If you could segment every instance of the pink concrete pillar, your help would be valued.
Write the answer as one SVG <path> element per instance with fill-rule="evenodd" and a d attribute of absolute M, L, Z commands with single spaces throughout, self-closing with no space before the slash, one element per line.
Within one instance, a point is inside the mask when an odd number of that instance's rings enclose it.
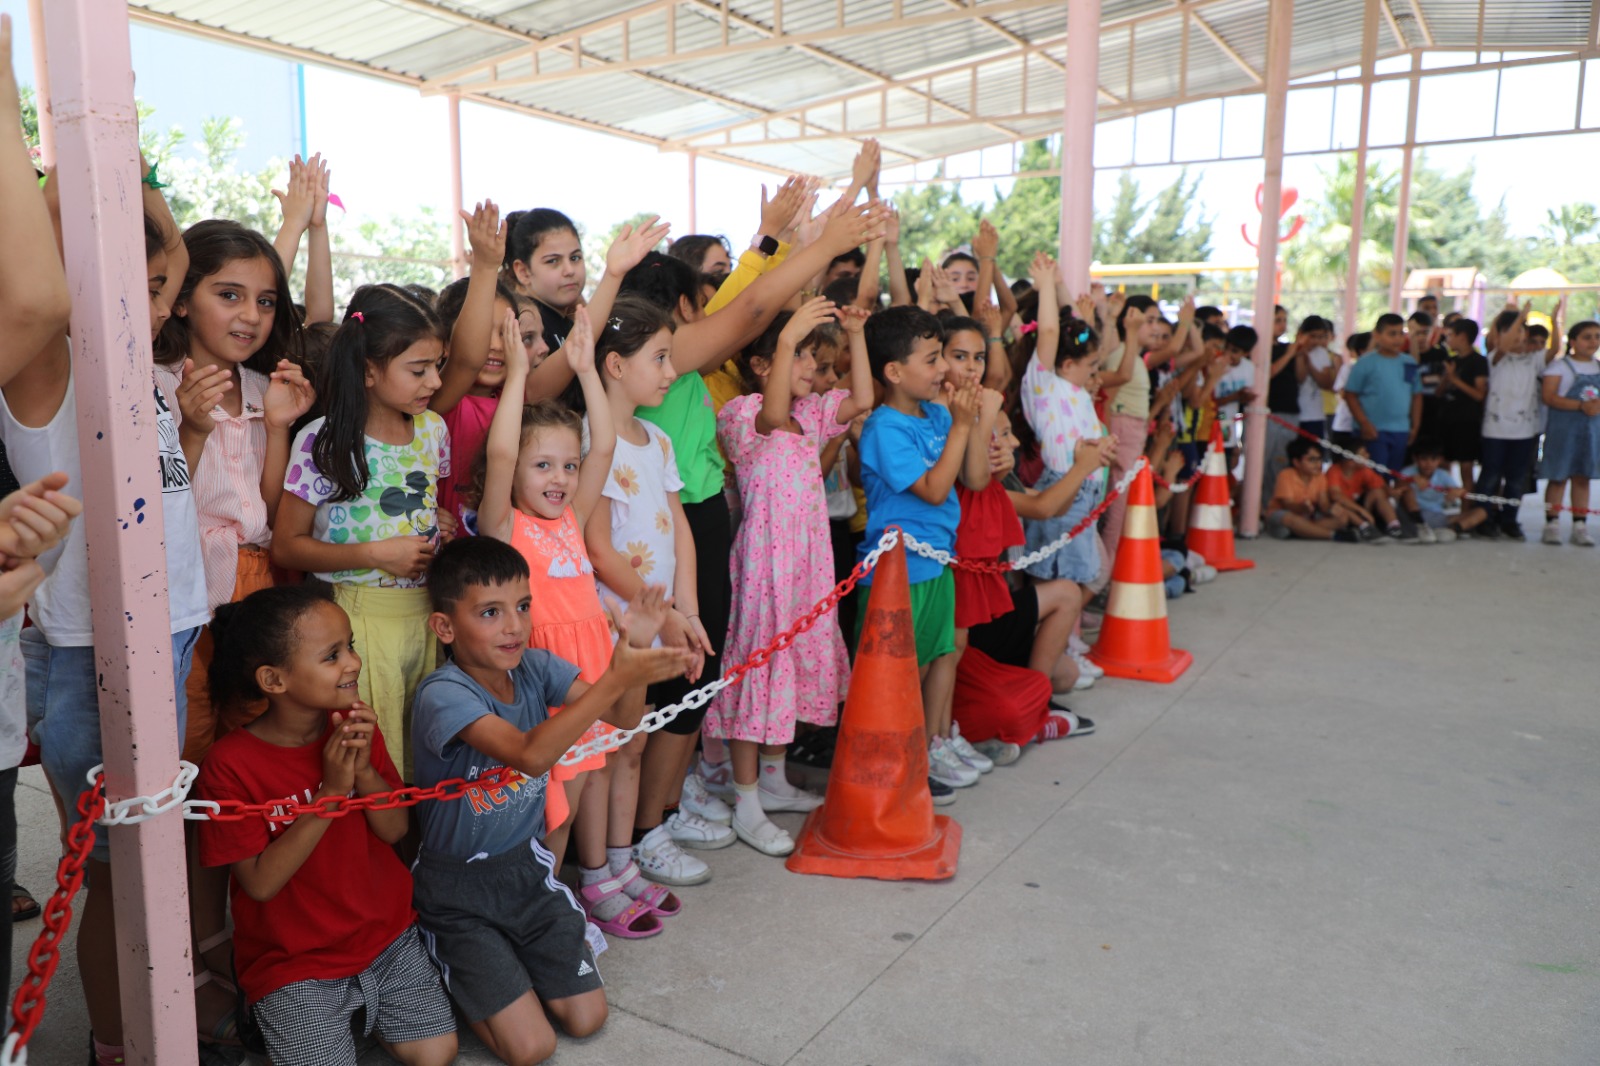
<path fill-rule="evenodd" d="M 467 267 L 464 223 L 459 213 L 464 208 L 462 152 L 460 118 L 460 95 L 452 92 L 448 97 L 448 133 L 450 145 L 450 209 L 452 256 L 452 269 L 454 277 L 458 279 L 466 275 Z"/>
<path fill-rule="evenodd" d="M 1393 257 L 1394 263 L 1391 275 L 1389 310 L 1400 313 L 1403 309 L 1403 291 L 1407 268 L 1407 256 L 1409 241 L 1409 218 L 1414 161 L 1419 93 L 1418 74 L 1420 63 L 1420 54 L 1413 51 L 1411 76 L 1408 82 L 1408 101 L 1407 124 L 1396 218 L 1395 239 Z"/>
<path fill-rule="evenodd" d="M 691 149 L 687 151 L 687 184 L 688 214 L 687 219 L 688 233 L 698 233 L 697 208 L 698 204 L 697 187 L 697 152 Z"/>
<path fill-rule="evenodd" d="M 1359 133 L 1352 207 L 1347 286 L 1345 291 L 1343 333 L 1347 335 L 1360 331 L 1360 251 L 1363 237 L 1367 176 L 1369 130 L 1380 0 L 1365 0 L 1362 49 L 1362 90 Z"/>
<path fill-rule="evenodd" d="M 1258 534 L 1262 500 L 1262 471 L 1264 462 L 1266 419 L 1260 412 L 1266 402 L 1272 357 L 1274 308 L 1276 300 L 1279 232 L 1278 209 L 1281 199 L 1285 126 L 1294 0 L 1269 0 L 1264 93 L 1265 97 L 1263 207 L 1258 243 L 1258 263 L 1253 322 L 1260 336 L 1254 358 L 1256 400 L 1246 418 L 1245 449 L 1246 458 L 1241 500 L 1240 535 L 1250 538 Z"/>
<path fill-rule="evenodd" d="M 121 0 L 49 0 L 45 13 L 62 206 L 65 264 L 73 306 L 71 329 L 91 588 L 101 724 L 108 800 L 152 794 L 171 784 L 178 767 L 165 556 L 142 221 L 127 7 Z M 110 830 L 119 952 L 120 987 L 128 1063 L 188 1066 L 196 1062 L 195 1021 L 182 821 L 174 811 L 144 823 Z M 59 782 L 73 801 L 86 782 Z"/>
<path fill-rule="evenodd" d="M 1061 157 L 1060 267 L 1068 299 L 1089 291 L 1093 244 L 1094 143 L 1099 89 L 1098 79 L 1100 36 L 1101 0 L 1068 0 L 1068 43 Z"/>
<path fill-rule="evenodd" d="M 45 40 L 44 0 L 28 0 L 28 13 L 34 68 L 34 85 L 39 131 L 40 166 L 45 167 L 54 165 L 56 158 L 54 124 L 50 106 L 50 88 L 48 58 Z"/>

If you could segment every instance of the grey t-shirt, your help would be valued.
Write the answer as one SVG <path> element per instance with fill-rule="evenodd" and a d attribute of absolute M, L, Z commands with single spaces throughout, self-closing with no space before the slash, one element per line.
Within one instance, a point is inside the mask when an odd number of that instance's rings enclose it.
<path fill-rule="evenodd" d="M 412 736 L 415 782 L 424 789 L 453 778 L 473 780 L 505 765 L 468 745 L 458 734 L 485 715 L 497 715 L 524 732 L 546 720 L 549 706 L 562 706 L 580 668 L 541 649 L 528 649 L 511 675 L 517 701 L 503 704 L 452 662 L 423 679 L 415 695 Z M 547 775 L 508 786 L 470 790 L 461 799 L 423 802 L 418 808 L 423 850 L 463 859 L 500 854 L 544 835 Z"/>

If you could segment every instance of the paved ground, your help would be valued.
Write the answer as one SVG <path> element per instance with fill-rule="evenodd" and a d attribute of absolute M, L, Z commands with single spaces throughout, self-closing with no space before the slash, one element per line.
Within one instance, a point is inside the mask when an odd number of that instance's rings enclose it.
<path fill-rule="evenodd" d="M 1258 568 L 1224 577 L 1174 607 L 1173 634 L 1197 661 L 1174 686 L 1106 682 L 1074 703 L 1099 723 L 1098 735 L 1036 748 L 949 807 L 966 829 L 958 876 L 940 885 L 802 879 L 739 844 L 712 857 L 716 880 L 685 892 L 686 910 L 659 939 L 615 945 L 602 961 L 614 1008 L 600 1037 L 561 1045 L 559 1066 L 614 1063 L 660 1066 L 1055 1063 L 1263 1066 L 1310 1063 L 1590 1066 L 1600 1060 L 1600 887 L 1596 605 L 1600 600 L 1600 551 L 1480 542 L 1419 549 L 1262 542 L 1240 546 Z M 80 1064 L 85 1024 L 70 950 L 31 1062 Z M 47 885 L 54 817 L 36 778 L 25 775 L 21 880 L 38 891 Z M 473 1043 L 461 1062 L 494 1061 Z"/>

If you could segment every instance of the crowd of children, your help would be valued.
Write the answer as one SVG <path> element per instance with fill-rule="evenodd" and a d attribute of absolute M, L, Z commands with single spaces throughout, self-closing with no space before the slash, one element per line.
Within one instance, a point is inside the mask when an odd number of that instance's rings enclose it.
<path fill-rule="evenodd" d="M 896 216 L 877 196 L 878 153 L 869 141 L 837 200 L 801 177 L 763 194 L 747 248 L 704 234 L 676 239 L 656 220 L 621 229 L 591 287 L 574 223 L 555 209 L 464 211 L 471 272 L 438 294 L 416 286 L 366 285 L 336 309 L 326 240 L 327 164 L 294 161 L 276 241 L 227 219 L 178 229 L 148 166 L 142 191 L 178 732 L 204 798 L 285 804 L 281 818 L 203 823 L 188 841 L 201 1041 L 265 1049 L 277 1065 L 353 1063 L 364 1033 L 404 1064 L 447 1063 L 456 1055 L 456 1011 L 505 1063 L 541 1062 L 562 1033 L 593 1034 L 608 1013 L 597 960 L 607 940 L 659 937 L 713 869 L 700 854 L 739 842 L 775 858 L 796 845 L 770 814 L 812 810 L 822 798 L 796 785 L 790 762 L 827 769 L 870 585 L 708 703 L 603 753 L 594 745 L 763 649 L 834 587 L 890 526 L 967 560 L 999 561 L 1053 542 L 1092 513 L 1142 457 L 1156 472 L 1167 594 L 1179 598 L 1216 572 L 1183 544 L 1191 495 L 1171 489 L 1196 471 L 1213 428 L 1254 403 L 1254 330 L 1186 301 L 1171 322 L 1148 296 L 1068 292 L 1045 254 L 1013 289 L 997 271 L 998 236 L 988 223 L 942 262 L 903 268 Z M 1573 326 L 1562 356 L 1513 309 L 1491 324 L 1487 358 L 1473 353 L 1476 325 L 1391 316 L 1332 356 L 1330 324 L 1313 317 L 1275 351 L 1268 406 L 1310 434 L 1275 437 L 1267 523 L 1275 534 L 1321 539 L 1423 539 L 1515 530 L 1514 513 L 1463 500 L 1465 485 L 1515 498 L 1529 486 L 1539 432 L 1552 503 L 1584 508 L 1600 456 L 1600 324 Z M 100 752 L 85 532 L 73 523 L 80 469 L 53 176 L 36 174 L 19 144 L 15 85 L 0 79 L 4 353 L 0 355 L 0 471 L 22 483 L 0 501 L 0 722 L 13 784 L 28 728 L 59 798 L 69 801 Z M 1103 676 L 1089 658 L 1125 513 L 1119 496 L 1102 519 L 1022 574 L 954 569 L 918 553 L 907 557 L 933 802 L 944 804 L 1032 744 L 1094 732 L 1066 700 Z M 333 819 L 292 816 L 286 805 L 483 779 L 462 798 Z M 78 943 L 81 958 L 110 958 L 117 942 L 104 828 L 92 854 Z M 116 967 L 82 966 L 95 1063 L 120 1062 L 122 1025 Z M 1343 455 L 1324 473 L 1324 436 L 1394 472 L 1385 478 Z M 286 267 L 309 235 L 305 292 L 292 292 Z M 1571 540 L 1591 544 L 1579 512 Z"/>

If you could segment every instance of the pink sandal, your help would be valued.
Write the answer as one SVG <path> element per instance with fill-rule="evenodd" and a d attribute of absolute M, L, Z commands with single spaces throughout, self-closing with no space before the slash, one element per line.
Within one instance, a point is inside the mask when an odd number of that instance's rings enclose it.
<path fill-rule="evenodd" d="M 589 921 L 608 935 L 628 939 L 640 939 L 658 935 L 664 928 L 650 906 L 642 900 L 630 900 L 627 907 L 610 920 L 601 919 L 595 911 L 599 904 L 618 897 L 626 897 L 620 880 L 613 878 L 580 888 L 579 896 Z"/>
<path fill-rule="evenodd" d="M 623 871 L 615 875 L 615 879 L 629 895 L 639 902 L 644 904 L 654 913 L 662 917 L 670 917 L 679 914 L 682 909 L 681 901 L 664 886 L 646 880 L 635 862 L 630 861 Z M 630 890 L 636 881 L 645 885 L 644 889 L 635 897 Z"/>

